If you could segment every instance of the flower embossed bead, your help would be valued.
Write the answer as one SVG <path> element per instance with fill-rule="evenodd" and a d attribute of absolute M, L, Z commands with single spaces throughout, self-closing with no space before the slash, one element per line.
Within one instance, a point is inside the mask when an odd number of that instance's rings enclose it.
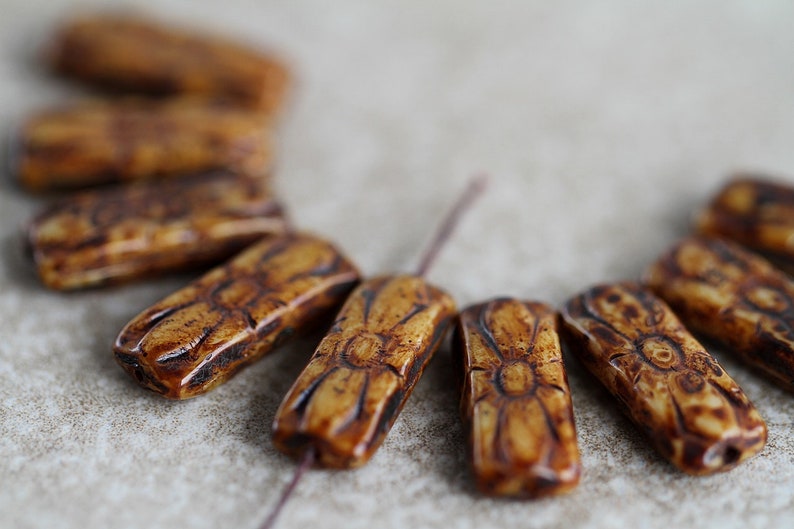
<path fill-rule="evenodd" d="M 696 220 L 696 228 L 701 234 L 712 237 L 727 238 L 763 255 L 789 272 L 794 272 L 794 188 L 781 182 L 777 182 L 753 175 L 741 175 L 726 184 L 713 199 L 708 206 L 699 213 Z"/>
<path fill-rule="evenodd" d="M 284 234 L 289 226 L 282 209 L 261 179 L 222 171 L 159 182 L 143 182 L 128 186 L 92 190 L 69 196 L 44 209 L 29 225 L 27 241 L 42 282 L 50 288 L 64 290 L 109 284 L 167 272 L 196 269 L 216 264 L 264 237 Z"/>
<path fill-rule="evenodd" d="M 648 290 L 635 283 L 622 283 L 595 287 L 569 300 L 561 312 L 565 340 L 570 349 L 619 402 L 622 408 L 662 455 L 682 471 L 698 476 L 728 470 L 760 451 L 766 442 L 767 432 L 765 423 L 742 390 L 718 363 L 686 329 L 667 305 Z"/>
<path fill-rule="evenodd" d="M 183 399 L 198 396 L 226 381 L 241 369 L 267 354 L 289 337 L 311 325 L 338 307 L 359 280 L 358 270 L 330 243 L 309 234 L 292 234 L 261 241 L 187 286 L 162 300 L 137 316 L 122 329 L 114 344 L 114 354 L 118 364 L 141 385 L 171 399 Z"/>
<path fill-rule="evenodd" d="M 571 398 L 557 331 L 557 313 L 550 307 L 541 303 L 500 298 L 466 308 L 459 316 L 454 351 L 454 356 L 462 377 L 461 398 L 461 414 L 468 433 L 468 445 L 470 460 L 479 490 L 488 495 L 532 498 L 565 492 L 576 486 L 579 481 L 581 469 Z"/>
<path fill-rule="evenodd" d="M 676 244 L 647 269 L 644 278 L 646 284 L 672 307 L 688 327 L 723 345 L 744 362 L 789 391 L 794 391 L 794 281 L 763 258 L 729 241 L 703 237 L 688 237 Z"/>
<path fill-rule="evenodd" d="M 273 428 L 273 440 L 277 448 L 288 455 L 299 456 L 311 448 L 315 451 L 315 460 L 319 465 L 334 468 L 353 468 L 365 464 L 379 447 L 412 392 L 424 369 L 437 349 L 455 313 L 455 303 L 449 295 L 417 276 L 401 275 L 366 280 L 355 290 L 342 308 L 332 328 L 316 349 L 309 363 L 287 394 L 277 412 Z"/>
<path fill-rule="evenodd" d="M 156 180 L 220 169 L 265 176 L 271 161 L 271 133 L 268 123 L 249 111 L 228 105 L 184 98 L 160 101 L 131 99 L 73 104 L 38 112 L 24 122 L 12 142 L 11 165 L 20 184 L 30 191 L 66 190 L 111 183 Z"/>
<path fill-rule="evenodd" d="M 93 85 L 124 92 L 162 96 L 192 95 L 230 102 L 270 116 L 277 113 L 281 106 L 289 85 L 289 74 L 285 65 L 274 57 L 224 38 L 168 26 L 160 22 L 139 16 L 119 14 L 96 14 L 82 16 L 68 21 L 59 28 L 47 51 L 48 59 L 54 70 L 59 73 Z"/>

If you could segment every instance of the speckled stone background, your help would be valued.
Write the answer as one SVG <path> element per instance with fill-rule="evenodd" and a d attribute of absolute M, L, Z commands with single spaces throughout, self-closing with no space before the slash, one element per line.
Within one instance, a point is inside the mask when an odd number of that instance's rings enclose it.
<path fill-rule="evenodd" d="M 212 28 L 279 51 L 293 63 L 298 83 L 281 128 L 276 185 L 299 225 L 334 238 L 368 273 L 413 268 L 435 224 L 474 170 L 492 173 L 491 189 L 472 210 L 430 276 L 452 292 L 462 305 L 504 294 L 558 303 L 595 282 L 637 277 L 645 265 L 687 230 L 690 216 L 734 169 L 758 169 L 794 179 L 794 3 L 786 1 L 607 2 L 502 0 L 489 2 L 433 1 L 221 1 L 162 0 L 146 9 L 167 19 Z M 142 309 L 188 281 L 188 276 L 73 294 L 48 293 L 37 281 L 19 245 L 20 228 L 46 199 L 28 196 L 3 178 L 0 187 L 0 520 L 2 528 L 257 528 L 290 477 L 295 465 L 272 448 L 268 435 L 276 406 L 314 347 L 310 338 L 283 348 L 213 393 L 187 402 L 167 402 L 138 388 L 114 363 L 109 348 L 120 327 Z M 754 401 L 769 425 L 769 442 L 762 454 L 728 474 L 699 479 L 681 475 L 656 455 L 600 389 L 571 360 L 569 368 L 585 474 L 579 488 L 568 496 L 536 502 L 494 501 L 476 495 L 466 467 L 449 351 L 438 354 L 379 453 L 365 468 L 347 472 L 316 471 L 306 475 L 280 521 L 280 527 L 369 528 L 529 527 L 544 528 L 790 527 L 794 518 L 794 397 L 765 383 L 721 351 L 714 352 Z M 9 127 L 29 111 L 84 93 L 47 75 L 35 61 L 35 51 L 57 19 L 77 7 L 61 0 L 0 1 L 0 119 Z"/>

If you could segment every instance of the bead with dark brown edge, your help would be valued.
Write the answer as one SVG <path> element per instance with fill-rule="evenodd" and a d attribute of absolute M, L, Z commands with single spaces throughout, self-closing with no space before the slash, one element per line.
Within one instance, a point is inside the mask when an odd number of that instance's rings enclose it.
<path fill-rule="evenodd" d="M 699 233 L 710 237 L 727 238 L 763 255 L 775 264 L 790 273 L 794 272 L 794 247 L 791 242 L 794 238 L 794 187 L 779 180 L 756 174 L 739 174 L 727 183 L 699 213 L 696 219 L 695 226 Z"/>
<path fill-rule="evenodd" d="M 318 346 L 308 364 L 291 388 L 277 411 L 273 427 L 273 442 L 279 450 L 293 456 L 300 456 L 312 447 L 317 465 L 333 468 L 355 468 L 366 463 L 381 444 L 406 402 L 426 366 L 439 346 L 455 313 L 455 303 L 449 295 L 417 276 L 402 275 L 373 278 L 362 283 L 351 295 L 339 313 L 329 332 Z"/>
<path fill-rule="evenodd" d="M 561 311 L 563 337 L 569 349 L 618 401 L 621 407 L 660 453 L 679 469 L 692 475 L 705 475 L 728 470 L 761 451 L 766 442 L 767 432 L 765 423 L 740 387 L 688 331 L 663 301 L 636 283 L 621 283 L 594 287 L 568 301 Z"/>
<path fill-rule="evenodd" d="M 729 241 L 700 236 L 685 238 L 673 246 L 645 271 L 644 283 L 671 306 L 688 327 L 723 346 L 746 364 L 788 391 L 794 391 L 794 281 L 763 258 Z"/>
<path fill-rule="evenodd" d="M 478 490 L 488 495 L 533 498 L 564 493 L 574 488 L 580 480 L 581 466 L 574 422 L 572 403 L 557 330 L 557 313 L 551 306 L 535 302 L 524 302 L 509 298 L 497 298 L 465 309 L 459 314 L 453 350 L 456 367 L 462 380 L 460 410 L 468 437 L 468 452 Z"/>
<path fill-rule="evenodd" d="M 59 26 L 45 52 L 45 58 L 56 72 L 98 87 L 123 92 L 157 96 L 192 95 L 230 102 L 268 116 L 278 113 L 289 86 L 290 76 L 285 64 L 272 55 L 226 38 L 194 30 L 172 27 L 163 22 L 138 15 L 119 13 L 85 14 L 68 20 Z"/>
<path fill-rule="evenodd" d="M 28 191 L 41 192 L 70 190 L 92 186 L 144 180 L 156 180 L 220 169 L 237 171 L 264 177 L 272 161 L 270 123 L 249 111 L 227 104 L 210 102 L 193 98 L 179 98 L 163 101 L 126 98 L 108 101 L 89 101 L 63 105 L 39 111 L 26 118 L 15 132 L 15 157 L 13 173 L 18 183 Z"/>
<path fill-rule="evenodd" d="M 194 270 L 218 264 L 261 238 L 283 235 L 290 228 L 284 212 L 261 179 L 225 171 L 218 171 L 184 178 L 88 191 L 66 197 L 48 206 L 32 220 L 27 231 L 27 243 L 41 281 L 50 289 L 67 290 L 118 283 L 169 272 Z"/>
<path fill-rule="evenodd" d="M 114 354 L 119 364 L 140 385 L 171 399 L 185 399 L 200 395 L 228 380 L 241 369 L 261 358 L 283 342 L 286 337 L 311 327 L 320 318 L 336 309 L 359 280 L 359 273 L 355 266 L 328 242 L 309 234 L 292 234 L 261 241 L 187 286 L 142 312 L 124 327 L 115 341 Z"/>

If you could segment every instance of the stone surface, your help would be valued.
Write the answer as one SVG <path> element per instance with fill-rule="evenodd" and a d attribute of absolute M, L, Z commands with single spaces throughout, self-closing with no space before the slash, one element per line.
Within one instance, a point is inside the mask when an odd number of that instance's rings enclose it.
<path fill-rule="evenodd" d="M 636 3 L 628 1 L 366 2 L 197 2 L 164 0 L 149 10 L 168 19 L 213 28 L 280 51 L 295 66 L 298 82 L 279 134 L 277 188 L 298 226 L 332 237 L 369 274 L 414 268 L 432 229 L 474 170 L 493 174 L 490 190 L 470 212 L 429 276 L 464 305 L 502 294 L 557 304 L 595 283 L 633 278 L 689 228 L 690 217 L 735 169 L 758 169 L 794 179 L 794 31 L 794 7 L 790 2 L 718 1 Z M 20 229 L 46 199 L 27 195 L 4 177 L 0 189 L 0 528 L 257 528 L 290 477 L 295 463 L 273 449 L 269 436 L 275 409 L 317 342 L 307 338 L 277 351 L 206 397 L 171 403 L 136 386 L 116 365 L 110 352 L 114 336 L 134 314 L 188 282 L 187 276 L 65 295 L 43 289 L 20 247 Z M 535 502 L 496 501 L 477 496 L 468 471 L 448 348 L 434 359 L 383 446 L 368 465 L 355 471 L 315 471 L 305 476 L 278 527 L 382 528 L 515 527 L 554 528 L 785 527 L 794 516 L 794 396 L 775 388 L 715 348 L 716 357 L 743 387 L 769 425 L 769 443 L 762 453 L 729 473 L 705 478 L 683 476 L 660 458 L 570 356 L 567 360 L 583 463 L 582 483 L 571 495 Z M 8 127 L 31 111 L 86 92 L 48 76 L 35 62 L 36 50 L 56 20 L 76 7 L 62 0 L 2 0 L 0 10 L 0 120 Z"/>

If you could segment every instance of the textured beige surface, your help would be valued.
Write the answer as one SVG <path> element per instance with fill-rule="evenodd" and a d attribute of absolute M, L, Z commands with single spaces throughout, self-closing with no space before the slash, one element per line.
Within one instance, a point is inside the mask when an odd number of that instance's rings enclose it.
<path fill-rule="evenodd" d="M 471 212 L 430 276 L 465 305 L 500 293 L 558 303 L 596 282 L 634 277 L 685 230 L 691 214 L 734 168 L 761 169 L 794 177 L 794 4 L 785 1 L 637 2 L 424 1 L 268 2 L 163 0 L 155 13 L 216 28 L 280 50 L 294 63 L 300 80 L 280 135 L 278 188 L 298 224 L 337 240 L 367 273 L 413 268 L 430 231 L 469 173 L 482 168 L 494 174 L 490 191 Z M 268 432 L 276 407 L 313 347 L 309 339 L 284 348 L 212 393 L 189 402 L 168 402 L 135 386 L 114 362 L 109 349 L 118 330 L 137 312 L 187 282 L 187 277 L 69 295 L 48 292 L 39 285 L 19 248 L 18 229 L 42 203 L 3 180 L 0 189 L 0 522 L 1 528 L 256 528 L 295 468 L 292 461 L 273 450 Z M 752 398 L 769 425 L 769 442 L 762 454 L 728 474 L 701 479 L 681 475 L 652 451 L 606 395 L 573 363 L 569 370 L 584 469 L 581 486 L 569 496 L 532 503 L 489 500 L 476 496 L 466 467 L 449 354 L 445 349 L 434 360 L 380 451 L 366 467 L 350 472 L 316 471 L 305 476 L 279 527 L 382 528 L 515 527 L 560 528 L 787 527 L 794 518 L 794 397 L 766 383 L 716 350 L 719 360 Z M 82 92 L 48 77 L 33 63 L 34 48 L 68 4 L 62 1 L 0 1 L 0 117 L 4 126 L 41 106 Z"/>

